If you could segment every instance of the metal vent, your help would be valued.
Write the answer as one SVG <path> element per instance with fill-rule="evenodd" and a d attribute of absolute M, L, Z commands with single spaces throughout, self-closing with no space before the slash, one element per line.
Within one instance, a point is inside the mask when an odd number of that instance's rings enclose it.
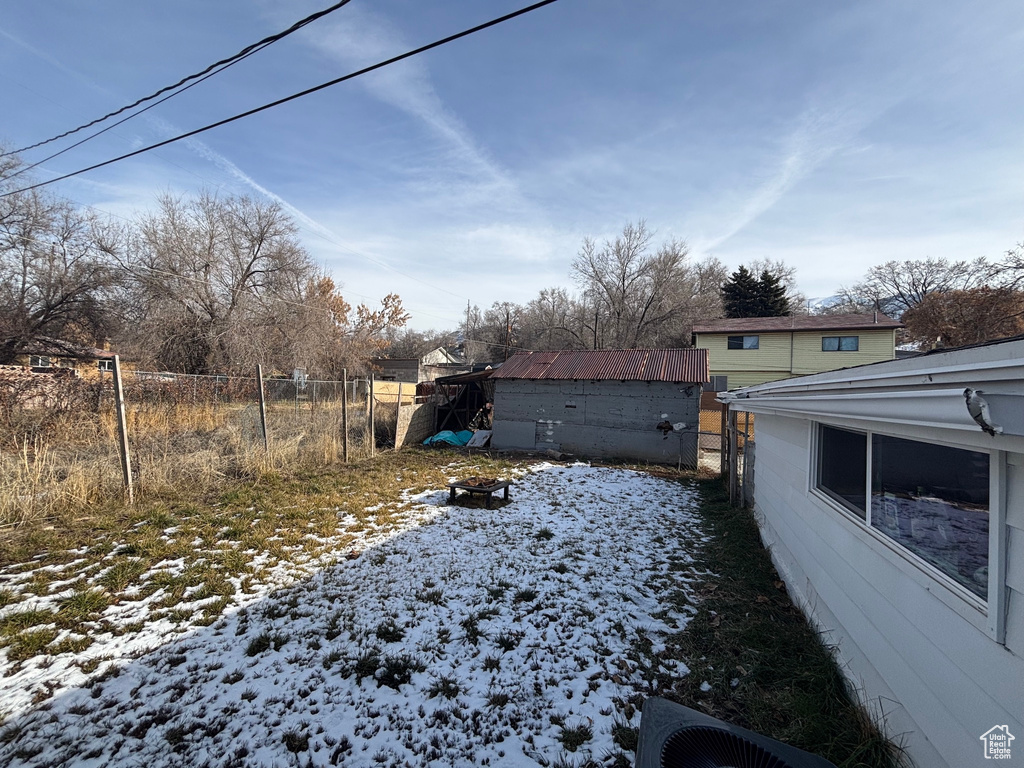
<path fill-rule="evenodd" d="M 817 756 L 666 700 L 657 698 L 646 700 L 643 708 L 637 753 L 636 768 L 835 768 L 834 764 Z"/>

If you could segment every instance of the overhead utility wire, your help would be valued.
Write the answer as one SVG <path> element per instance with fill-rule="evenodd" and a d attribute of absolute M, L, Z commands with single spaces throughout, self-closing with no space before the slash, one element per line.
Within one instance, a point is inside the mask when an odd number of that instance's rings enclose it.
<path fill-rule="evenodd" d="M 153 99 L 167 92 L 178 88 L 188 82 L 209 74 L 217 74 L 213 70 L 220 68 L 226 69 L 230 65 L 302 28 L 312 22 L 341 8 L 352 0 L 342 0 L 332 6 L 311 15 L 297 22 L 284 31 L 274 34 L 248 46 L 232 56 L 214 63 L 197 73 L 189 75 L 173 84 L 162 88 L 152 94 L 141 98 L 108 114 L 53 137 L 10 152 L 0 153 L 0 157 L 27 151 L 68 136 L 111 118 Z"/>
<path fill-rule="evenodd" d="M 253 115 L 379 69 L 497 25 L 556 2 L 558 0 L 543 0 L 534 4 L 426 45 L 294 94 L 200 128 L 91 166 L 42 182 L 0 194 L 1 198 L 52 184 L 176 142 Z"/>
<path fill-rule="evenodd" d="M 5 177 L 5 181 L 9 180 L 27 172 L 81 145 L 102 134 L 155 107 L 197 85 L 261 50 L 271 43 L 255 49 L 243 56 L 225 65 L 220 69 L 209 73 L 178 91 L 169 94 L 136 112 L 125 117 L 73 144 L 34 163 L 21 168 Z"/>

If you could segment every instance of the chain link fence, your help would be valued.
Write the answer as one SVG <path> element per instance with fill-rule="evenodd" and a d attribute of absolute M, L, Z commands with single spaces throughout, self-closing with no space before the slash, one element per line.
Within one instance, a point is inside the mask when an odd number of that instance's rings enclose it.
<path fill-rule="evenodd" d="M 285 466 L 319 466 L 371 456 L 376 449 L 394 447 L 404 435 L 398 421 L 412 419 L 383 386 L 375 393 L 371 377 L 342 381 L 318 381 L 299 376 L 264 378 L 265 422 L 261 412 L 258 377 L 218 375 L 208 376 L 125 370 L 121 377 L 131 478 L 136 490 L 143 493 L 170 493 L 182 483 L 212 487 L 226 477 L 247 477 Z M 15 366 L 0 368 L 0 527 L 80 508 L 124 492 L 113 371 L 93 371 L 86 375 L 60 370 L 44 375 Z"/>

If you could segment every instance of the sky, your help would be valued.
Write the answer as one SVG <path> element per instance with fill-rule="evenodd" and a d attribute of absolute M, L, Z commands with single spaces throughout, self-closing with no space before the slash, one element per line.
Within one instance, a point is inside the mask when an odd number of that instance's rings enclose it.
<path fill-rule="evenodd" d="M 350 300 L 374 305 L 388 292 L 400 294 L 416 329 L 455 329 L 470 302 L 484 309 L 497 301 L 528 302 L 544 287 L 574 288 L 570 266 L 584 238 L 611 239 L 628 223 L 644 219 L 658 242 L 684 239 L 693 258 L 716 257 L 732 269 L 755 258 L 781 259 L 796 268 L 798 287 L 809 297 L 826 297 L 861 278 L 870 266 L 894 259 L 998 257 L 1024 239 L 1024 8 L 1019 0 L 985 2 L 874 0 L 840 4 L 771 0 L 701 3 L 672 0 L 561 0 L 525 16 L 236 123 L 47 187 L 72 201 L 127 219 L 153 208 L 159 195 L 242 194 L 280 202 L 299 224 L 301 242 Z M 332 3 L 259 0 L 182 0 L 161 4 L 129 1 L 24 3 L 0 0 L 0 141 L 10 150 L 56 135 L 190 74 Z M 353 0 L 348 5 L 181 95 L 34 170 L 36 180 L 47 180 L 292 94 L 523 7 L 507 0 Z M 22 154 L 31 163 L 69 144 L 66 139 Z"/>

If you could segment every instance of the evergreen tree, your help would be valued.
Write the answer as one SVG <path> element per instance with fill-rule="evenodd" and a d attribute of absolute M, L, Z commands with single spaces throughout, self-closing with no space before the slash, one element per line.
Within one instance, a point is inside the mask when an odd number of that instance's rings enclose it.
<path fill-rule="evenodd" d="M 723 306 L 726 317 L 732 318 L 753 317 L 760 316 L 761 305 L 760 298 L 760 285 L 758 280 L 749 272 L 745 266 L 740 266 L 721 287 Z"/>
<path fill-rule="evenodd" d="M 778 276 L 764 270 L 761 274 L 758 284 L 759 289 L 760 309 L 759 316 L 769 317 L 784 316 L 790 314 L 790 308 L 786 293 L 786 289 Z"/>

